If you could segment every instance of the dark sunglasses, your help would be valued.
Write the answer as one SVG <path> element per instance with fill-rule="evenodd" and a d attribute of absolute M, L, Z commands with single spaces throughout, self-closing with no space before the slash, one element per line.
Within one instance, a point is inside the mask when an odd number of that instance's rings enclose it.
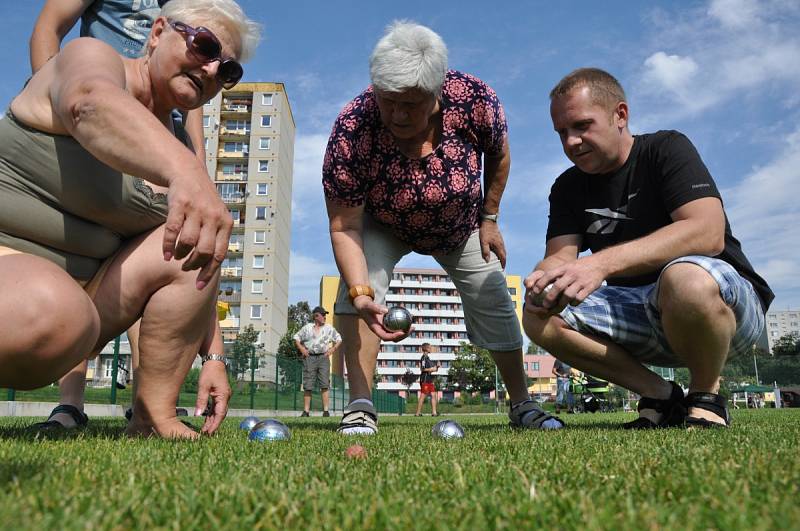
<path fill-rule="evenodd" d="M 201 26 L 194 28 L 183 23 L 175 21 L 168 22 L 172 28 L 184 36 L 187 48 L 192 56 L 199 61 L 206 64 L 219 60 L 220 64 L 216 76 L 225 89 L 230 89 L 239 82 L 243 74 L 243 69 L 240 63 L 230 58 L 223 59 L 221 55 L 221 44 L 215 35 L 208 29 Z"/>

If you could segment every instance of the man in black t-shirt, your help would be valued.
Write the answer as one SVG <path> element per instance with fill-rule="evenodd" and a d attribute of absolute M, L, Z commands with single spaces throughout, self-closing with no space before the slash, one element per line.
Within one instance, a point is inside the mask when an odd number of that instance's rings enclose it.
<path fill-rule="evenodd" d="M 730 424 L 725 400 L 718 395 L 720 373 L 728 358 L 750 350 L 764 328 L 764 314 L 774 296 L 764 280 L 756 274 L 731 231 L 717 187 L 690 140 L 673 130 L 633 136 L 628 129 L 629 110 L 623 89 L 614 77 L 599 69 L 584 68 L 567 75 L 551 92 L 551 117 L 566 155 L 575 165 L 559 176 L 552 188 L 545 257 L 524 281 L 527 291 L 523 326 L 532 340 L 572 366 L 639 393 L 639 418 L 625 425 L 628 429 L 683 425 L 707 427 Z M 646 368 L 645 364 L 688 368 L 692 377 L 688 397 L 675 382 L 668 382 Z M 580 251 L 592 250 L 590 255 L 579 257 Z"/>

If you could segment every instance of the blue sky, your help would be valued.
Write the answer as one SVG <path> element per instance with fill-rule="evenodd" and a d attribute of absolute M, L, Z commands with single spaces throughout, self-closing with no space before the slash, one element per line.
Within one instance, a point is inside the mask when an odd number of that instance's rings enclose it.
<path fill-rule="evenodd" d="M 800 35 L 800 4 L 794 0 L 755 1 L 741 0 L 634 2 L 477 2 L 470 0 L 430 2 L 366 2 L 322 1 L 270 2 L 242 0 L 246 13 L 264 25 L 264 38 L 253 60 L 245 66 L 245 80 L 285 82 L 297 125 L 295 152 L 290 301 L 317 300 L 320 275 L 337 273 L 330 249 L 320 175 L 322 156 L 331 125 L 342 106 L 368 85 L 368 55 L 388 22 L 403 17 L 429 26 L 441 35 L 449 47 L 449 67 L 475 74 L 493 86 L 505 106 L 509 123 L 512 169 L 501 207 L 501 225 L 509 253 L 507 272 L 525 276 L 543 255 L 548 195 L 553 179 L 569 166 L 550 122 L 547 92 L 563 75 L 580 66 L 598 66 L 618 77 L 628 93 L 632 113 L 631 128 L 634 133 L 666 129 L 680 129 L 694 142 L 720 188 L 735 235 L 741 240 L 746 254 L 778 295 L 772 309 L 800 308 L 800 206 Z M 7 106 L 28 75 L 27 47 L 30 29 L 43 2 L 0 0 L 0 33 L 5 43 L 0 52 L 5 71 L 0 81 L 0 105 Z M 410 256 L 400 264 L 413 267 L 435 267 L 431 258 Z"/>

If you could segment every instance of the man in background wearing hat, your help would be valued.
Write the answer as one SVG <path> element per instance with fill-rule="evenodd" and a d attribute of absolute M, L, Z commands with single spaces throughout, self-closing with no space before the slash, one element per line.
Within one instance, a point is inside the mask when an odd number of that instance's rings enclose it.
<path fill-rule="evenodd" d="M 326 317 L 327 311 L 318 305 L 312 312 L 312 321 L 301 328 L 293 337 L 295 343 L 303 358 L 303 366 L 304 409 L 302 416 L 306 417 L 310 415 L 311 400 L 314 383 L 318 381 L 321 392 L 323 409 L 323 416 L 330 416 L 329 409 L 329 391 L 330 357 L 343 341 L 340 334 L 332 325 L 326 324 Z"/>

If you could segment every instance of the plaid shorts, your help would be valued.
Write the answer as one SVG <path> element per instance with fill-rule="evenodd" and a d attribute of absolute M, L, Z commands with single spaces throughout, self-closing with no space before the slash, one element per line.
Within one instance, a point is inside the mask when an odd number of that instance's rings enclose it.
<path fill-rule="evenodd" d="M 571 328 L 582 333 L 604 337 L 621 346 L 640 362 L 661 367 L 680 367 L 685 365 L 672 351 L 665 336 L 657 300 L 660 278 L 656 283 L 637 287 L 603 286 L 594 292 L 576 307 L 568 306 L 559 314 Z M 664 269 L 676 263 L 691 263 L 700 266 L 712 276 L 719 286 L 721 297 L 734 313 L 738 325 L 731 343 L 729 358 L 748 352 L 761 334 L 765 325 L 764 315 L 758 298 L 750 282 L 745 279 L 727 262 L 709 257 L 692 255 L 678 258 L 666 265 Z"/>

